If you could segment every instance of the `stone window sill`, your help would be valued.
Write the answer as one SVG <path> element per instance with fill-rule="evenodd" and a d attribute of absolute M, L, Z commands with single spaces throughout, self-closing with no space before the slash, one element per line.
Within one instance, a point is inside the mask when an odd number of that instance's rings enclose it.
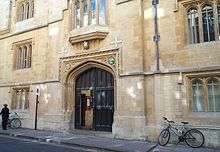
<path fill-rule="evenodd" d="M 74 30 L 70 32 L 69 39 L 70 43 L 73 45 L 77 43 L 84 42 L 84 41 L 97 40 L 97 39 L 101 40 L 103 39 L 108 35 L 109 31 L 108 27 L 104 26 L 100 26 L 96 25 L 95 26 L 91 26 L 85 27 L 78 29 L 74 29 Z"/>
<path fill-rule="evenodd" d="M 213 48 L 217 46 L 220 46 L 220 41 L 210 41 L 212 42 L 207 42 L 192 44 L 188 44 L 186 47 L 186 49 L 190 49 L 203 48 Z"/>
<path fill-rule="evenodd" d="M 220 112 L 189 112 L 188 115 L 188 117 L 195 118 L 207 118 L 207 119 L 211 118 L 215 119 L 219 119 L 220 115 Z"/>

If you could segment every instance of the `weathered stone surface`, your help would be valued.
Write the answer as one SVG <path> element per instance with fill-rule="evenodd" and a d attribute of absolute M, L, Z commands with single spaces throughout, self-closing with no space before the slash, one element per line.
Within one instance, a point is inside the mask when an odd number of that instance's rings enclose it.
<path fill-rule="evenodd" d="M 112 130 L 114 137 L 125 138 L 157 140 L 156 139 L 162 126 L 161 116 L 165 116 L 176 121 L 188 121 L 193 125 L 201 129 L 207 138 L 206 145 L 211 146 L 219 146 L 220 140 L 219 125 L 220 127 L 219 113 L 192 113 L 189 107 L 190 101 L 188 95 L 189 92 L 187 79 L 189 75 L 202 75 L 206 74 L 219 75 L 220 71 L 220 45 L 219 41 L 196 44 L 188 44 L 187 31 L 186 11 L 183 5 L 173 0 L 160 1 L 159 8 L 159 31 L 161 38 L 159 45 L 160 49 L 160 63 L 161 73 L 153 74 L 156 68 L 155 51 L 155 46 L 153 41 L 154 29 L 152 2 L 148 0 L 108 0 L 107 26 L 94 25 L 77 29 L 73 29 L 73 21 L 72 10 L 73 1 L 60 0 L 59 2 L 52 0 L 40 0 L 35 2 L 35 12 L 34 17 L 20 22 L 16 22 L 16 3 L 12 0 L 12 8 L 10 13 L 9 4 L 9 0 L 0 0 L 0 10 L 4 9 L 0 13 L 0 104 L 6 103 L 11 104 L 13 87 L 30 86 L 30 108 L 26 111 L 17 111 L 23 118 L 23 127 L 34 128 L 34 119 L 36 99 L 36 89 L 40 88 L 39 119 L 39 128 L 44 129 L 74 129 L 75 113 L 75 102 L 74 85 L 76 77 L 86 69 L 94 66 L 102 68 L 113 73 L 115 80 L 115 87 L 114 120 Z M 30 69 L 16 70 L 13 69 L 15 51 L 12 45 L 31 38 L 33 44 L 32 57 L 32 65 Z M 81 43 L 72 45 L 69 41 L 74 35 L 74 41 L 78 35 L 88 38 L 88 34 L 95 31 L 103 32 L 106 34 L 104 38 L 96 40 L 91 39 L 89 49 L 84 49 Z M 1 30 L 8 26 L 9 22 L 10 32 L 1 34 Z M 108 60 L 110 58 L 115 59 L 115 63 L 111 65 Z M 180 84 L 178 79 L 181 74 L 184 81 Z"/>

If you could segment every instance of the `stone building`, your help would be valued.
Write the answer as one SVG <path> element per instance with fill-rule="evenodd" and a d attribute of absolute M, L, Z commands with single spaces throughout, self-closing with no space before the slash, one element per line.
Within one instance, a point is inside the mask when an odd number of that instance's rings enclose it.
<path fill-rule="evenodd" d="M 51 0 L 0 0 L 0 102 L 9 104 L 11 110 L 18 112 L 22 119 L 22 127 L 34 128 L 34 122 L 36 99 L 36 90 L 39 90 L 38 128 L 43 129 L 66 130 L 83 129 L 110 132 L 114 137 L 123 138 L 155 140 L 163 124 L 161 117 L 165 116 L 177 122 L 188 121 L 194 126 L 200 129 L 205 134 L 207 146 L 220 146 L 220 31 L 220 1 L 216 0 L 161 0 L 158 9 L 158 16 L 160 40 L 159 44 L 160 54 L 159 67 L 161 71 L 157 71 L 155 44 L 153 40 L 154 32 L 154 11 L 151 0 L 61 0 L 57 1 Z"/>

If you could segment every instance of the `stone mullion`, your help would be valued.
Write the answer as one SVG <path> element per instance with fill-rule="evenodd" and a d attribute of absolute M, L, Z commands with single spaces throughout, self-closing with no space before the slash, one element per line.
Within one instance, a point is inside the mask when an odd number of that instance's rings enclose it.
<path fill-rule="evenodd" d="M 203 31 L 203 27 L 202 14 L 202 9 L 200 4 L 198 7 L 199 23 L 199 30 L 200 38 L 200 42 L 204 42 L 204 36 Z"/>
<path fill-rule="evenodd" d="M 33 17 L 32 16 L 32 7 L 33 3 L 32 5 L 32 0 L 29 0 L 29 13 L 28 11 L 29 15 L 29 18 Z"/>
<path fill-rule="evenodd" d="M 208 112 L 208 91 L 207 82 L 205 78 L 204 77 L 203 82 L 204 96 L 204 100 L 205 112 Z"/>
<path fill-rule="evenodd" d="M 14 57 L 15 57 L 14 60 L 14 68 L 15 70 L 18 69 L 19 55 L 19 48 L 17 47 L 15 47 L 15 48 L 14 52 L 15 50 Z"/>
<path fill-rule="evenodd" d="M 88 5 L 88 25 L 92 24 L 91 23 L 92 18 L 91 13 L 91 0 L 89 0 L 87 1 Z"/>
<path fill-rule="evenodd" d="M 28 53 L 28 67 L 30 68 L 31 67 L 31 63 L 32 49 L 32 45 L 30 43 Z"/>
<path fill-rule="evenodd" d="M 26 44 L 26 49 L 27 47 L 26 54 L 25 58 L 26 57 L 25 59 L 26 61 L 25 64 L 26 62 L 25 68 L 29 68 L 29 53 L 30 49 L 29 44 Z"/>
<path fill-rule="evenodd" d="M 24 105 L 25 101 L 25 97 L 24 99 L 25 95 L 25 89 L 21 89 L 21 110 L 24 110 L 24 106 L 25 104 Z"/>
<path fill-rule="evenodd" d="M 18 94 L 17 99 L 17 108 L 15 109 L 20 109 L 21 99 L 21 90 L 18 90 L 18 92 L 17 96 Z"/>
<path fill-rule="evenodd" d="M 20 47 L 18 51 L 18 62 L 17 69 L 21 69 L 22 67 L 21 68 L 22 62 L 22 47 Z"/>
<path fill-rule="evenodd" d="M 83 5 L 83 0 L 80 0 L 80 27 L 83 27 L 84 21 L 84 17 L 83 10 L 84 12 Z"/>
<path fill-rule="evenodd" d="M 219 40 L 219 29 L 218 25 L 219 27 L 218 22 L 218 10 L 217 9 L 218 3 L 216 0 L 213 5 L 214 9 L 213 7 L 214 19 L 214 24 L 215 36 L 215 40 Z"/>
<path fill-rule="evenodd" d="M 27 3 L 25 3 L 24 6 L 24 20 L 27 19 Z"/>
<path fill-rule="evenodd" d="M 70 16 L 71 19 L 69 20 L 71 21 L 70 25 L 71 29 L 70 30 L 77 28 L 76 27 L 76 0 L 73 2 L 74 1 L 70 1 L 70 5 L 71 11 L 70 9 L 70 14 L 73 14 L 71 15 Z"/>
<path fill-rule="evenodd" d="M 22 55 L 21 60 L 21 68 L 24 68 L 25 63 L 24 65 L 25 57 L 25 49 L 23 45 L 22 48 L 22 53 L 21 57 Z"/>
<path fill-rule="evenodd" d="M 17 10 L 17 21 L 20 21 L 21 19 L 21 15 L 22 17 L 21 12 L 21 5 L 18 5 Z"/>
<path fill-rule="evenodd" d="M 99 25 L 99 0 L 96 0 L 96 25 Z"/>

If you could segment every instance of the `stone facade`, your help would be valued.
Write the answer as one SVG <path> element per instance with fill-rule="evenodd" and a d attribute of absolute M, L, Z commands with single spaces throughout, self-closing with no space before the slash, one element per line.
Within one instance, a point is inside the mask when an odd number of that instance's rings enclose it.
<path fill-rule="evenodd" d="M 220 76 L 220 44 L 219 40 L 204 43 L 192 44 L 188 43 L 186 7 L 182 4 L 190 0 L 172 0 L 160 1 L 159 8 L 159 30 L 161 38 L 160 45 L 160 73 L 155 73 L 156 68 L 155 51 L 155 45 L 153 41 L 154 29 L 154 25 L 152 3 L 150 0 L 107 0 L 107 25 L 92 25 L 76 29 L 73 28 L 73 7 L 74 0 L 62 0 L 58 1 L 50 0 L 43 0 L 35 1 L 34 6 L 34 17 L 23 21 L 17 22 L 16 17 L 16 7 L 20 0 L 0 0 L 0 8 L 5 8 L 0 13 L 0 104 L 7 103 L 11 105 L 14 88 L 23 87 L 29 87 L 29 109 L 14 109 L 19 113 L 22 118 L 22 123 L 23 127 L 33 128 L 35 111 L 36 95 L 37 87 L 40 91 L 38 118 L 38 128 L 43 129 L 68 130 L 74 129 L 75 101 L 74 87 L 76 77 L 81 73 L 91 67 L 96 67 L 107 70 L 114 75 L 115 83 L 114 106 L 114 119 L 112 127 L 112 134 L 118 138 L 123 138 L 156 140 L 159 132 L 163 124 L 161 117 L 165 116 L 177 122 L 183 121 L 188 121 L 196 127 L 201 129 L 205 135 L 206 139 L 206 146 L 218 147 L 220 142 L 220 112 L 193 112 L 190 107 L 189 86 L 189 78 L 207 75 L 214 76 Z M 13 45 L 21 43 L 27 40 L 31 40 L 32 44 L 32 59 L 31 68 L 14 70 L 14 53 Z M 115 61 L 111 64 L 111 60 Z"/>

